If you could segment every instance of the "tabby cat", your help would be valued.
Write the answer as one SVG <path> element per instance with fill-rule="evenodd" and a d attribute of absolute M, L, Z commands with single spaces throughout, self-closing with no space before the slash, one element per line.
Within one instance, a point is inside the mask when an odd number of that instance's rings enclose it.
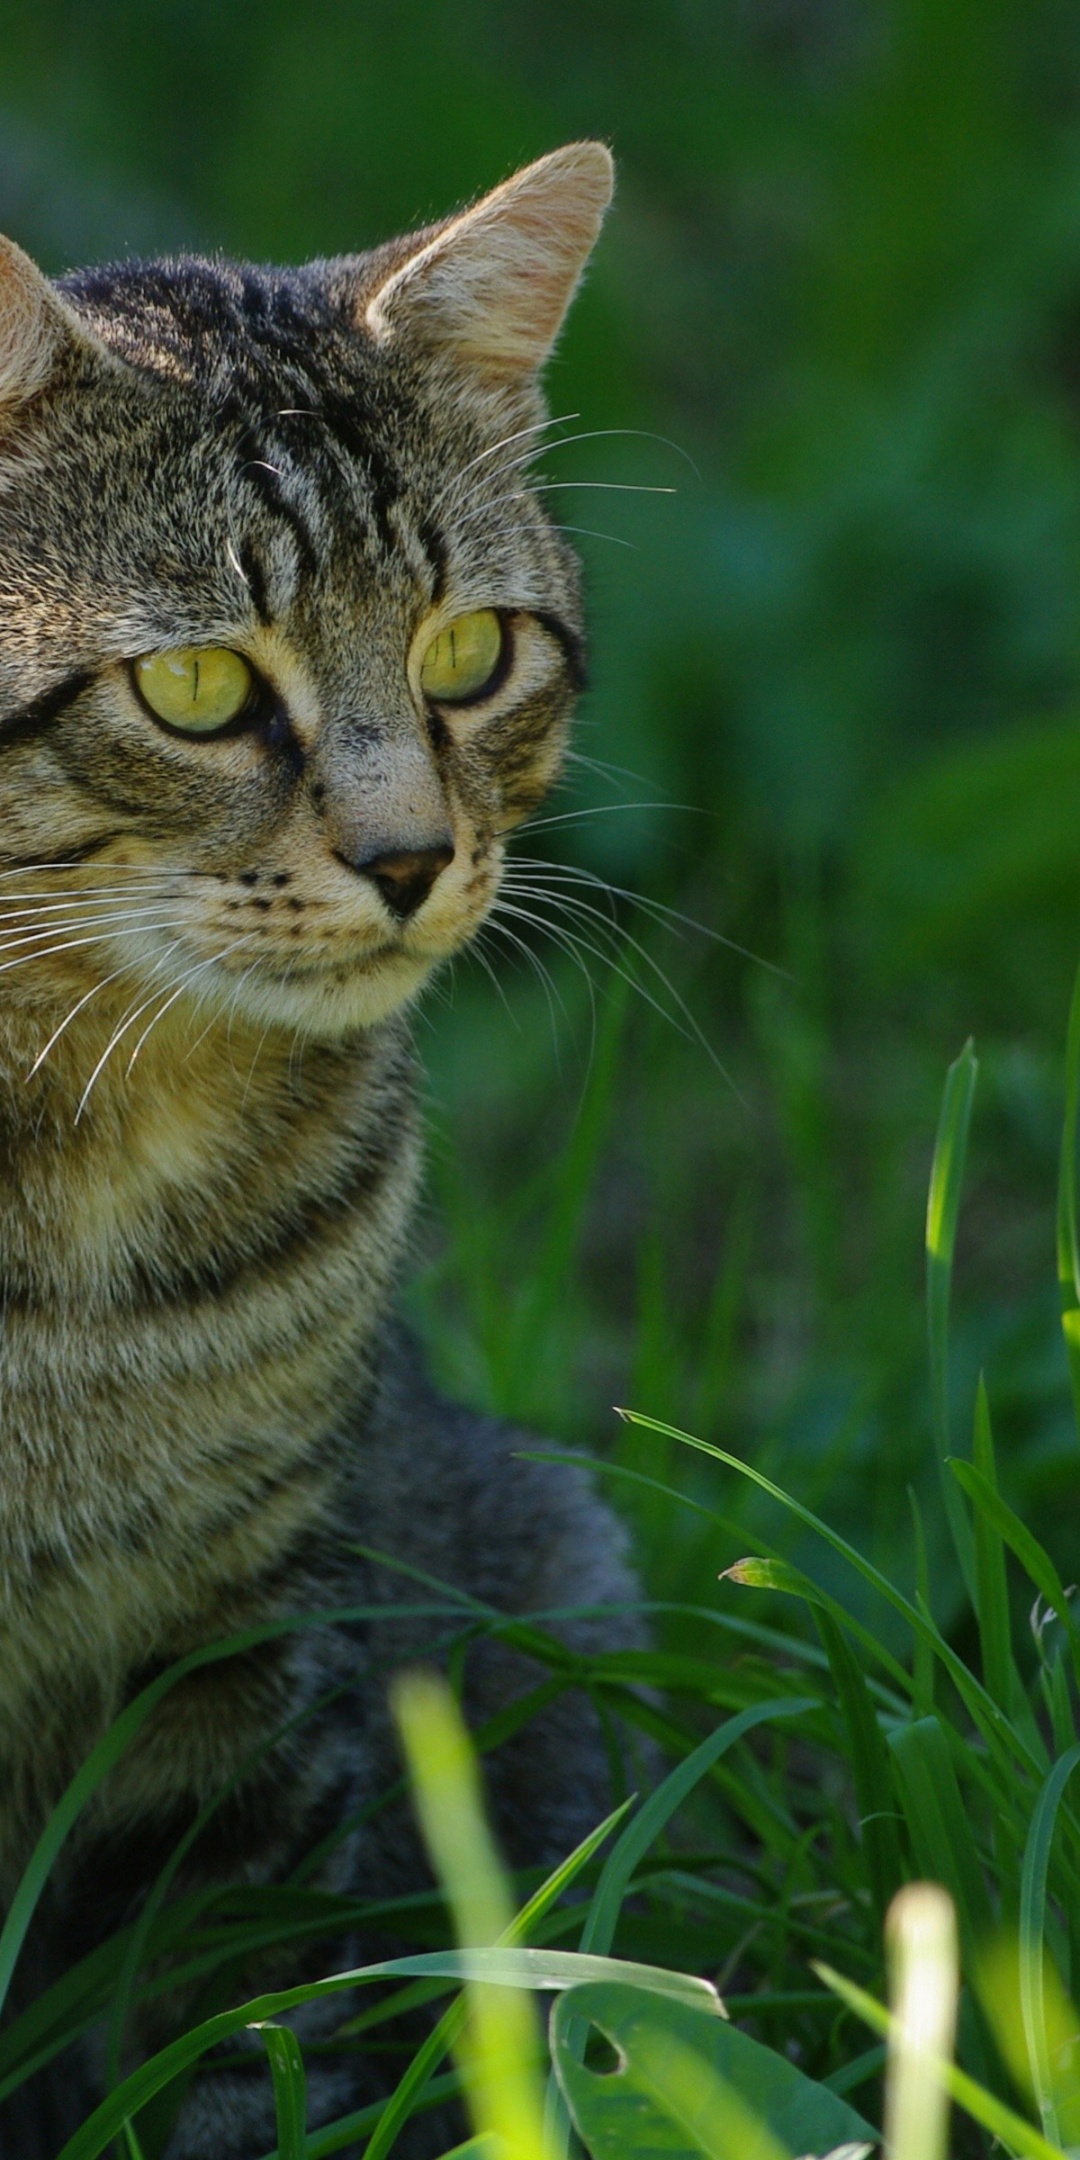
<path fill-rule="evenodd" d="M 204 1804 L 235 1782 L 186 1859 L 177 1884 L 275 1881 L 398 1776 L 385 1675 L 432 1644 L 415 1579 L 356 1551 L 387 1555 L 509 1613 L 629 1602 L 632 1591 L 615 1525 L 577 1472 L 513 1459 L 520 1434 L 436 1400 L 390 1314 L 407 1242 L 420 1156 L 407 1009 L 433 970 L 474 935 L 498 894 L 506 839 L 556 776 L 584 659 L 577 572 L 522 463 L 544 420 L 538 382 L 611 195 L 610 155 L 587 141 L 545 156 L 456 218 L 365 253 L 283 270 L 188 257 L 89 270 L 50 284 L 14 244 L 0 243 L 0 1571 L 0 1885 L 8 1898 L 49 1812 L 92 1745 L 146 1681 L 191 1650 L 281 1616 L 380 1605 L 387 1617 L 280 1635 L 175 1685 L 73 1830 L 19 1965 L 15 2007 L 127 1920 Z M 490 1775 L 501 1834 L 513 1862 L 551 1862 L 603 1811 L 606 1759 L 587 1703 L 566 1697 L 496 1754 Z M 168 2160 L 252 2160 L 275 2144 L 271 2086 L 255 2039 L 249 2057 L 204 2065 L 168 2135 Z M 51 2160 L 101 2092 L 93 2038 L 0 2106 L 2 2160 Z M 334 1892 L 397 1895 L 425 1879 L 404 1800 L 334 1846 L 321 1881 Z M 540 1676 L 491 1640 L 466 1665 L 470 1716 L 484 1720 Z M 311 2127 L 372 2097 L 363 2063 L 341 2053 L 311 2059 Z M 265 1962 L 259 1985 L 285 1985 L 372 1953 L 356 1940 Z M 565 1625 L 574 1644 L 629 1639 L 615 1614 Z M 142 2008 L 136 2048 L 162 2045 L 177 2007 Z M 442 2132 L 418 2126 L 400 2152 L 440 2150 Z"/>

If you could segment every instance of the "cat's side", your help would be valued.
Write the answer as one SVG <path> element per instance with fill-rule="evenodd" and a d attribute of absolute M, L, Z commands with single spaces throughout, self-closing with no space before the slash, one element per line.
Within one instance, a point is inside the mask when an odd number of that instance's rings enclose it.
<path fill-rule="evenodd" d="M 537 383 L 611 193 L 608 152 L 582 143 L 540 160 L 461 217 L 373 252 L 287 271 L 188 259 L 89 271 L 52 287 L 14 246 L 0 246 L 0 1886 L 9 1895 L 47 1815 L 87 1751 L 148 1677 L 191 1650 L 287 1614 L 379 1605 L 381 1617 L 278 1638 L 194 1674 L 167 1695 L 73 1831 L 27 1948 L 18 2000 L 124 1921 L 202 1806 L 237 1779 L 178 1880 L 278 1880 L 398 1775 L 384 1696 L 387 1672 L 432 1648 L 435 1621 L 407 1615 L 417 1583 L 356 1550 L 384 1553 L 510 1614 L 630 1600 L 618 1530 L 576 1472 L 514 1461 L 515 1433 L 437 1402 L 388 1316 L 407 1241 L 419 1156 L 406 1007 L 432 970 L 472 936 L 497 898 L 505 836 L 540 800 L 557 770 L 583 657 L 576 568 L 521 464 L 544 421 Z M 535 1720 L 493 1758 L 491 1781 L 504 1843 L 515 1862 L 554 1860 L 602 1811 L 606 1783 L 597 1728 L 580 1698 Z M 170 2160 L 252 2160 L 275 2142 L 270 2084 L 257 2046 L 248 2065 L 208 2070 L 189 2095 L 168 2147 Z M 0 2106 L 2 2160 L 50 2160 L 96 2097 L 92 2049 Z M 323 1878 L 333 1890 L 392 1895 L 421 1879 L 416 1842 L 402 1804 L 340 1842 Z M 469 1656 L 469 1710 L 483 1721 L 538 1675 L 492 1641 Z M 342 2057 L 312 2063 L 311 2126 L 369 2098 L 362 2066 Z M 573 1642 L 629 1640 L 629 1621 L 563 1623 Z M 284 1986 L 320 1968 L 308 1952 L 261 1969 L 260 1982 Z M 140 2018 L 138 2045 L 160 2045 L 175 2004 Z"/>

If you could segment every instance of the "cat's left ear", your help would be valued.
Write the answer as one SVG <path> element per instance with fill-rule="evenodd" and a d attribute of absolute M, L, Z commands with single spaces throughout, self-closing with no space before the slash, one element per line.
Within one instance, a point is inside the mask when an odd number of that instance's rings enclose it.
<path fill-rule="evenodd" d="M 364 301 L 363 324 L 379 342 L 416 339 L 429 349 L 440 349 L 487 374 L 506 377 L 532 376 L 544 363 L 555 341 L 597 236 L 613 190 L 613 161 L 605 145 L 588 140 L 568 145 L 534 162 L 418 245 Z"/>
<path fill-rule="evenodd" d="M 0 235 L 0 414 L 29 402 L 53 380 L 65 352 L 89 346 L 100 352 L 98 343 L 36 265 L 16 244 Z"/>

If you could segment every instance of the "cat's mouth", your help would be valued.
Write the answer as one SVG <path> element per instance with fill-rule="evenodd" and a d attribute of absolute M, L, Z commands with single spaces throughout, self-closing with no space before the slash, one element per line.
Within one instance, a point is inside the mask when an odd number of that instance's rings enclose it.
<path fill-rule="evenodd" d="M 243 1014 L 261 1026 L 279 1027 L 330 1040 L 383 1023 L 420 993 L 441 955 L 409 951 L 400 940 L 387 940 L 362 952 L 326 953 L 317 957 L 272 956 L 261 952 L 255 965 L 241 949 L 222 957 L 218 968 L 223 1008 L 232 1015 Z"/>

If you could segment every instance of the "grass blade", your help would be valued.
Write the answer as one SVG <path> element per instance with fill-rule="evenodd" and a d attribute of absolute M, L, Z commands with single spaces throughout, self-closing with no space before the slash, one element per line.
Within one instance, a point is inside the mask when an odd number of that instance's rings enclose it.
<path fill-rule="evenodd" d="M 984 1474 L 971 1463 L 953 1458 L 950 1465 L 953 1475 L 968 1495 L 981 1509 L 1012 1551 L 1036 1588 L 1060 1620 L 1071 1649 L 1075 1671 L 1080 1682 L 1080 1641 L 1066 1591 L 1057 1570 L 1045 1549 L 1000 1495 Z"/>
<path fill-rule="evenodd" d="M 962 1799 L 944 1730 L 938 1717 L 920 1719 L 891 1733 L 888 1742 L 896 1766 L 904 1809 L 919 1867 L 931 1879 L 946 1885 L 958 1910 L 965 1939 L 972 1948 L 987 1935 L 992 1919 L 987 1889 L 972 1840 L 970 1820 Z"/>
<path fill-rule="evenodd" d="M 1041 1772 L 1041 1762 L 1028 1744 L 928 1618 L 844 1537 L 753 1466 L 708 1441 L 639 1412 L 623 1410 L 618 1413 L 631 1422 L 670 1437 L 724 1465 L 761 1489 L 818 1535 L 907 1622 L 916 1637 L 925 1640 L 950 1677 L 972 1719 L 999 1760 L 1027 1773 Z"/>
<path fill-rule="evenodd" d="M 458 2040 L 465 2016 L 465 2001 L 460 1996 L 446 2011 L 416 2053 L 382 2111 L 365 2151 L 364 2160 L 382 2160 L 402 2127 L 429 2086 L 435 2068 Z M 632 1804 L 628 1801 L 604 1820 L 546 1880 L 512 1921 L 504 1939 L 511 1943 L 523 1942 L 531 1928 L 579 1874 Z"/>
<path fill-rule="evenodd" d="M 1058 1810 L 1067 1782 L 1080 1761 L 1080 1744 L 1075 1744 L 1054 1766 L 1039 1795 L 1033 1815 L 1022 1867 L 1019 1931 L 1019 1978 L 1021 2010 L 1032 2088 L 1047 2138 L 1060 2142 L 1054 2078 L 1047 2034 L 1044 1976 L 1046 1902 L 1049 1859 Z"/>
<path fill-rule="evenodd" d="M 879 1926 L 883 1926 L 886 1912 L 902 1880 L 897 1829 L 898 1810 L 888 1754 L 865 1678 L 849 1642 L 829 1612 L 818 1609 L 815 1616 L 829 1662 L 847 1740 L 870 1888 Z"/>
<path fill-rule="evenodd" d="M 305 2160 L 306 2144 L 306 2076 L 299 2043 L 291 2028 L 264 2022 L 253 2027 L 262 2033 L 269 2057 L 274 2092 L 279 2160 Z"/>
<path fill-rule="evenodd" d="M 1009 1712 L 1014 1692 L 1014 1679 L 1004 1543 L 1000 1528 L 977 1497 L 972 1494 L 974 1522 L 976 1605 L 984 1685 L 1005 1712 Z M 978 1476 L 997 1494 L 996 1466 L 988 1399 L 984 1379 L 980 1374 L 975 1407 L 973 1459 Z"/>
<path fill-rule="evenodd" d="M 889 1912 L 886 1934 L 895 2033 L 889 2050 L 885 2102 L 884 2144 L 891 2160 L 945 2160 L 949 2102 L 944 2084 L 936 2074 L 937 2063 L 951 2060 L 955 2039 L 958 1975 L 955 1915 L 951 1901 L 936 1883 L 910 1883 L 897 1897 Z"/>
<path fill-rule="evenodd" d="M 1057 1263 L 1062 1325 L 1076 1420 L 1080 1432 L 1080 1240 L 1077 1217 L 1077 1145 L 1080 1116 L 1080 972 L 1078 968 L 1071 999 L 1066 1042 L 1065 1105 L 1060 1155 L 1057 1207 Z"/>
<path fill-rule="evenodd" d="M 978 1064 L 971 1040 L 948 1069 L 931 1170 L 926 1221 L 927 1315 L 934 1434 L 947 1519 L 969 1595 L 974 1599 L 974 1558 L 971 1526 L 945 1465 L 950 1451 L 948 1384 L 948 1322 L 958 1214 Z"/>
<path fill-rule="evenodd" d="M 955 2102 L 973 2119 L 1022 2160 L 1070 2160 L 1059 2146 L 1051 2144 L 1044 2135 L 947 2059 L 936 2062 L 934 2071 Z M 896 2034 L 897 2022 L 875 1998 L 827 1965 L 815 1961 L 814 1970 L 825 1985 L 876 2033 L 891 2042 Z"/>
<path fill-rule="evenodd" d="M 715 1764 L 749 1731 L 763 1724 L 808 1713 L 821 1705 L 810 1698 L 754 1705 L 724 1723 L 667 1776 L 622 1833 L 603 1868 L 581 1935 L 581 1952 L 606 1952 L 611 1946 L 623 1901 L 637 1868 L 674 1813 Z"/>
<path fill-rule="evenodd" d="M 781 1718 L 802 1714 L 819 1706 L 812 1700 L 753 1705 L 724 1723 L 666 1777 L 622 1834 L 608 1858 L 597 1885 L 580 1939 L 583 1953 L 608 1949 L 613 1939 L 621 1908 L 637 1867 L 679 1806 L 730 1748 L 754 1727 Z M 563 2094 L 553 2075 L 549 2082 L 546 2120 L 548 2141 L 557 2156 L 566 2153 L 570 2126 Z M 572 2023 L 564 2042 L 570 2056 L 579 2061 L 583 2055 L 586 2035 L 584 2026 Z"/>

